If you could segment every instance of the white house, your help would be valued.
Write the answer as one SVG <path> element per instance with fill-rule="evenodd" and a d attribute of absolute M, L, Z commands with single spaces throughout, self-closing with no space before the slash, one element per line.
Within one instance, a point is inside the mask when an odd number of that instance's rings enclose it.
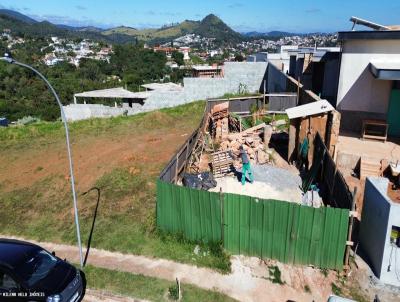
<path fill-rule="evenodd" d="M 338 40 L 341 42 L 342 53 L 341 58 L 337 100 L 337 109 L 341 112 L 342 116 L 341 124 L 343 130 L 360 132 L 363 120 L 372 119 L 386 121 L 388 125 L 389 136 L 400 136 L 400 119 L 399 115 L 400 109 L 400 30 L 376 30 L 374 31 L 359 31 L 339 32 Z"/>

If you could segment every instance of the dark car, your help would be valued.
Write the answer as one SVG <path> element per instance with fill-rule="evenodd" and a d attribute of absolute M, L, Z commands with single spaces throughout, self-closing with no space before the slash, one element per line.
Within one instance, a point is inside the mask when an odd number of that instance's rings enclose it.
<path fill-rule="evenodd" d="M 85 278 L 82 272 L 67 262 L 56 257 L 54 253 L 50 253 L 39 246 L 28 242 L 0 238 L 0 301 L 35 301 L 58 302 L 74 302 L 82 300 L 85 292 Z"/>

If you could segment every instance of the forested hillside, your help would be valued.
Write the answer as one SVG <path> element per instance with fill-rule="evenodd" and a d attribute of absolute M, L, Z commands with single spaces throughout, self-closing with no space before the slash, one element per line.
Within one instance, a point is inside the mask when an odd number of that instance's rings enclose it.
<path fill-rule="evenodd" d="M 88 59 L 81 59 L 79 67 L 63 62 L 51 67 L 42 64 L 39 59 L 42 54 L 40 49 L 47 44 L 43 39 L 31 40 L 13 52 L 13 56 L 20 61 L 32 64 L 42 72 L 54 86 L 64 105 L 72 102 L 74 93 L 88 90 L 108 88 L 122 86 L 126 86 L 133 91 L 138 90 L 139 85 L 147 82 L 160 80 L 167 72 L 165 67 L 166 59 L 165 54 L 156 53 L 141 46 L 127 45 L 116 45 L 110 59 L 110 63 Z M 25 116 L 34 116 L 46 120 L 54 120 L 59 118 L 60 114 L 56 103 L 43 82 L 32 73 L 21 67 L 0 62 L 0 116 L 4 116 L 14 121 Z M 4 46 L 0 48 L 4 50 Z"/>

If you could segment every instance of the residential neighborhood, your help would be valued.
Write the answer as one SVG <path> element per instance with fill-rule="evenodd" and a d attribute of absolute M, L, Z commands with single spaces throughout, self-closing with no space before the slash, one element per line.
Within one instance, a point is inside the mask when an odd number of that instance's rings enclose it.
<path fill-rule="evenodd" d="M 400 300 L 400 24 L 394 7 L 356 1 L 342 8 L 338 3 L 325 3 L 319 8 L 310 7 L 310 2 L 269 4 L 256 0 L 245 3 L 204 3 L 208 14 L 192 14 L 185 6 L 202 12 L 192 0 L 183 5 L 155 1 L 134 5 L 124 0 L 115 1 L 123 10 L 104 3 L 67 4 L 46 0 L 46 4 L 5 4 L 0 7 L 0 280 L 0 301 L 60 302 L 95 301 L 125 302 L 146 301 L 396 302 Z M 364 18 L 357 15 L 360 5 L 365 5 Z M 62 9 L 71 14 L 73 18 L 60 15 Z M 257 8 L 267 17 L 262 23 Z M 302 14 L 291 14 L 296 7 Z"/>

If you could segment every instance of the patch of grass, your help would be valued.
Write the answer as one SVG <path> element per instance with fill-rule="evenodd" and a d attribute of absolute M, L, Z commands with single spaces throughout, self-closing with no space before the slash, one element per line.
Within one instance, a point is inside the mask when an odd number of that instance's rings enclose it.
<path fill-rule="evenodd" d="M 168 290 L 170 299 L 175 300 L 179 300 L 179 288 L 178 284 L 173 284 L 175 285 L 170 286 Z"/>
<path fill-rule="evenodd" d="M 358 289 L 352 288 L 349 294 L 350 298 L 358 302 L 368 302 L 370 301 L 369 298 Z"/>
<path fill-rule="evenodd" d="M 176 288 L 176 283 L 174 282 L 141 275 L 136 275 L 124 272 L 114 271 L 91 266 L 87 266 L 84 270 L 86 276 L 88 288 L 105 290 L 114 293 L 133 297 L 141 299 L 145 299 L 153 301 L 168 301 L 167 297 L 170 293 L 170 288 Z M 237 301 L 223 294 L 214 291 L 204 290 L 192 285 L 181 283 L 182 301 L 218 301 L 222 302 Z"/>
<path fill-rule="evenodd" d="M 193 264 L 202 267 L 210 267 L 225 273 L 230 271 L 229 257 L 217 243 L 213 245 L 186 241 L 176 235 L 160 234 L 156 228 L 156 180 L 165 163 L 159 162 L 140 161 L 147 154 L 138 154 L 138 158 L 132 159 L 131 167 L 118 168 L 99 175 L 94 184 L 101 189 L 101 197 L 92 242 L 92 247 L 115 251 L 169 259 L 176 261 Z M 76 237 L 69 180 L 60 174 L 52 174 L 45 178 L 41 178 L 31 186 L 12 190 L 2 190 L 3 184 L 0 184 L 0 229 L 2 233 L 43 241 L 72 244 L 76 244 Z M 95 136 L 110 137 L 117 140 L 120 134 L 143 132 L 144 134 L 150 129 L 172 129 L 177 125 L 193 129 L 198 126 L 204 110 L 204 102 L 196 102 L 185 105 L 130 117 L 118 117 L 107 119 L 95 119 L 70 123 L 72 143 L 79 143 Z M 43 143 L 50 145 L 57 141 L 64 146 L 64 130 L 60 122 L 53 123 L 40 123 L 23 127 L 11 127 L 7 129 L 0 129 L 1 156 L 10 160 L 16 155 L 31 152 L 41 147 Z M 78 190 L 78 203 L 82 242 L 86 245 L 90 230 L 97 199 L 95 192 L 81 197 Z M 200 245 L 202 253 L 197 255 L 193 252 L 196 244 Z M 54 152 L 57 147 L 47 146 L 44 152 Z M 5 144 L 9 150 L 2 149 Z"/>
<path fill-rule="evenodd" d="M 211 246 L 201 243 L 184 241 L 178 236 L 162 234 L 156 231 L 155 207 L 156 203 L 156 187 L 155 183 L 160 167 L 142 163 L 138 159 L 135 163 L 135 171 L 125 168 L 117 168 L 99 177 L 95 185 L 101 189 L 101 198 L 91 246 L 110 250 L 169 259 L 204 267 L 210 267 L 225 273 L 230 271 L 229 255 L 224 252 L 220 246 L 216 245 Z M 0 227 L 2 233 L 16 235 L 41 241 L 49 241 L 72 244 L 76 244 L 76 238 L 71 196 L 69 183 L 65 179 L 63 175 L 52 175 L 33 184 L 32 186 L 7 192 L 0 190 L 0 202 L 2 209 L 0 213 Z M 94 192 L 85 196 L 78 196 L 78 202 L 82 240 L 84 245 L 88 238 L 93 217 L 93 213 L 97 200 Z M 196 255 L 193 251 L 197 244 L 201 245 L 202 254 Z"/>
<path fill-rule="evenodd" d="M 157 230 L 157 233 L 159 237 L 165 245 L 174 245 L 178 244 L 181 245 L 190 246 L 191 250 L 191 262 L 195 263 L 200 266 L 210 267 L 224 274 L 231 273 L 231 268 L 230 255 L 224 250 L 221 242 L 210 242 L 206 243 L 199 241 L 191 241 L 185 238 L 182 233 L 172 234 Z M 195 253 L 195 249 L 197 249 L 197 254 Z"/>
<path fill-rule="evenodd" d="M 284 281 L 282 281 L 281 276 L 281 272 L 278 266 L 270 266 L 268 267 L 269 273 L 269 280 L 271 280 L 273 284 L 274 283 L 282 285 L 284 284 Z"/>
<path fill-rule="evenodd" d="M 332 281 L 331 285 L 332 291 L 335 295 L 339 296 L 342 295 L 342 289 L 334 283 Z"/>
<path fill-rule="evenodd" d="M 246 92 L 244 93 L 227 93 L 225 94 L 221 97 L 219 98 L 223 99 L 236 98 L 243 97 L 260 96 L 262 95 L 258 93 L 250 93 Z"/>
<path fill-rule="evenodd" d="M 84 135 L 96 136 L 106 133 L 111 133 L 115 136 L 122 132 L 132 131 L 133 128 L 137 132 L 142 132 L 163 127 L 173 127 L 178 121 L 187 120 L 188 123 L 193 123 L 198 124 L 204 111 L 205 101 L 195 102 L 175 107 L 147 113 L 142 113 L 132 116 L 122 116 L 107 118 L 108 119 L 98 118 L 68 123 L 70 132 L 71 139 L 73 140 Z M 12 147 L 23 148 L 33 144 L 39 145 L 52 143 L 56 141 L 65 140 L 65 132 L 63 124 L 60 120 L 56 122 L 40 122 L 24 126 L 0 127 L 0 140 L 3 149 Z"/>

